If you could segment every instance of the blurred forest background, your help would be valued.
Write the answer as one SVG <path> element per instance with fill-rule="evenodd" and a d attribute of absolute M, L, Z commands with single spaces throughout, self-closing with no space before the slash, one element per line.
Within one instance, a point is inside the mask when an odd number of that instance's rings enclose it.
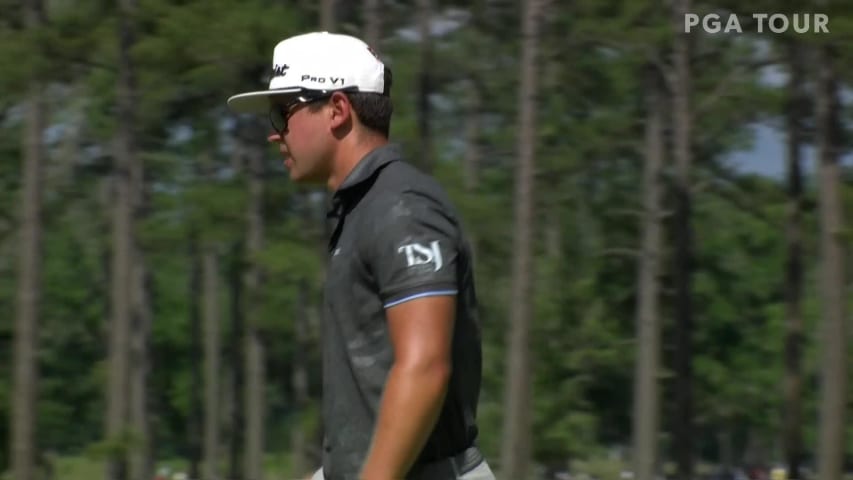
<path fill-rule="evenodd" d="M 0 34 L 0 473 L 13 480 L 145 480 L 184 471 L 191 479 L 301 479 L 319 465 L 319 309 L 325 257 L 325 193 L 290 184 L 276 149 L 266 144 L 267 118 L 236 116 L 225 109 L 228 95 L 266 86 L 274 44 L 290 35 L 321 29 L 356 34 L 372 45 L 395 72 L 392 140 L 402 143 L 411 161 L 438 176 L 458 204 L 473 240 L 484 327 L 484 381 L 480 407 L 481 445 L 501 479 L 753 478 L 778 466 L 789 478 L 837 480 L 853 469 L 853 383 L 849 381 L 853 271 L 853 164 L 850 160 L 853 69 L 853 1 L 614 0 L 322 0 L 117 0 L 1 0 Z M 754 12 L 828 14 L 830 34 L 756 33 Z M 684 33 L 684 13 L 739 13 L 744 33 Z M 768 128 L 783 142 L 773 149 L 755 138 Z M 759 163 L 780 175 L 748 173 Z"/>

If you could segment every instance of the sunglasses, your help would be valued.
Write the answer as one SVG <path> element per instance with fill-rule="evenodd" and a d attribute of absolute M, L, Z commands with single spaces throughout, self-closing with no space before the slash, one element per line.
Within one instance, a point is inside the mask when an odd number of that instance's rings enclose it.
<path fill-rule="evenodd" d="M 269 114 L 270 122 L 276 133 L 283 134 L 287 133 L 289 118 L 297 111 L 300 106 L 328 99 L 334 92 L 330 92 L 322 94 L 309 96 L 301 95 L 290 101 L 285 103 L 275 103 L 271 104 Z"/>

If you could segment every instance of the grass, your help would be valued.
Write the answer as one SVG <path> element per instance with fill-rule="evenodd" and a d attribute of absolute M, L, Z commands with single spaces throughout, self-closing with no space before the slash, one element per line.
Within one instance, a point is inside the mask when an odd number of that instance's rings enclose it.
<path fill-rule="evenodd" d="M 54 467 L 54 474 L 51 480 L 90 480 L 103 478 L 104 472 L 104 465 L 101 460 L 86 456 L 66 456 L 57 458 Z M 290 474 L 291 457 L 289 453 L 267 454 L 264 459 L 264 472 L 265 480 L 294 480 Z M 189 463 L 184 459 L 169 459 L 157 461 L 154 471 L 155 475 L 161 468 L 167 467 L 170 472 L 187 472 Z M 0 473 L 0 480 L 12 480 L 10 473 Z"/>

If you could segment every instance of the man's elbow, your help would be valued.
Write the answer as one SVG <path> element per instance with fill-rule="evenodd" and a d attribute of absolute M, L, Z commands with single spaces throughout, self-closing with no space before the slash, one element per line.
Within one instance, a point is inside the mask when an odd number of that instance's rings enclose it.
<path fill-rule="evenodd" d="M 409 359 L 402 361 L 395 362 L 394 368 L 399 370 L 407 376 L 417 379 L 422 382 L 426 382 L 444 388 L 449 381 L 452 371 L 452 366 L 449 359 L 431 358 L 422 358 L 418 359 Z"/>

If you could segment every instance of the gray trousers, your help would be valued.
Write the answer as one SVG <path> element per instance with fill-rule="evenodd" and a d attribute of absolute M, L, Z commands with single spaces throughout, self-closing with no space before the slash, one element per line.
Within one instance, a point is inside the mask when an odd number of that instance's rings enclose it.
<path fill-rule="evenodd" d="M 411 478 L 408 480 L 495 480 L 495 476 L 491 470 L 487 462 L 485 460 L 469 472 L 462 474 L 448 472 L 448 474 L 439 476 L 431 474 L 428 477 L 420 475 Z M 315 472 L 311 480 L 325 480 L 322 469 L 322 468 Z"/>

